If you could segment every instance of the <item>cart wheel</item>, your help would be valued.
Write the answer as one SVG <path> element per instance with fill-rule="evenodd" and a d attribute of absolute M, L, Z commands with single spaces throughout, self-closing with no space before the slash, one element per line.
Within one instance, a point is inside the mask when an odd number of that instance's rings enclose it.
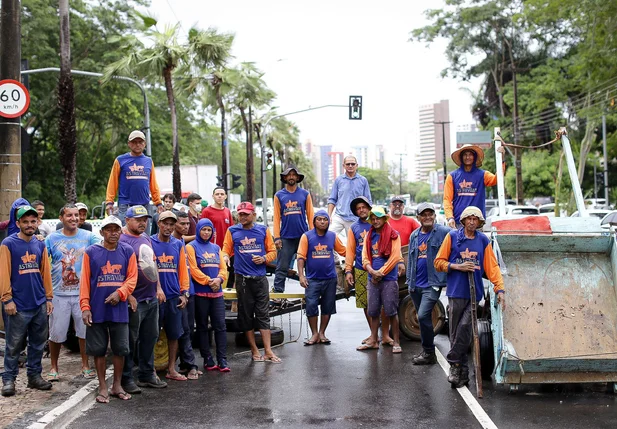
<path fill-rule="evenodd" d="M 481 374 L 483 379 L 490 379 L 494 369 L 494 356 L 493 341 L 490 322 L 485 319 L 478 319 L 478 332 L 480 347 Z"/>
<path fill-rule="evenodd" d="M 617 383 L 613 383 L 612 388 L 613 393 L 616 394 L 617 394 Z"/>
<path fill-rule="evenodd" d="M 517 384 L 510 384 L 509 387 L 509 392 L 510 394 L 514 394 L 518 392 L 519 388 L 519 385 Z"/>
<path fill-rule="evenodd" d="M 271 326 L 271 345 L 274 346 L 284 343 L 284 333 L 282 328 Z M 242 347 L 249 347 L 249 345 L 244 332 L 237 332 L 235 336 L 235 341 L 237 346 Z M 256 329 L 255 334 L 255 341 L 258 348 L 263 348 L 263 340 L 260 331 Z"/>
<path fill-rule="evenodd" d="M 410 296 L 408 295 L 400 301 L 398 312 L 400 330 L 407 339 L 418 341 L 420 340 L 420 329 L 416 309 Z M 437 301 L 432 313 L 433 328 L 435 335 L 440 333 L 445 323 L 446 314 L 443 305 L 440 301 Z"/>

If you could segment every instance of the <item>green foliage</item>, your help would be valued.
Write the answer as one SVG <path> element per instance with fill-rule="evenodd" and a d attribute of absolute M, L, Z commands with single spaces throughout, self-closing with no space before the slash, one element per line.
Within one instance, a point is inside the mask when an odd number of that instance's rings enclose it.
<path fill-rule="evenodd" d="M 553 196 L 555 192 L 555 185 L 560 153 L 549 154 L 545 151 L 527 151 L 523 153 L 522 160 L 524 168 L 522 169 L 524 188 L 524 198 L 531 198 L 539 196 Z M 516 172 L 514 168 L 510 168 L 506 171 L 505 182 L 506 190 L 509 195 L 515 195 L 516 191 L 515 176 Z M 542 157 L 537 155 L 542 153 Z M 567 171 L 566 176 L 567 181 Z"/>
<path fill-rule="evenodd" d="M 365 167 L 359 167 L 358 172 L 367 179 L 371 191 L 371 195 L 374 202 L 384 202 L 388 195 L 394 191 L 394 187 L 388 176 L 388 172 L 385 170 L 372 169 Z"/>

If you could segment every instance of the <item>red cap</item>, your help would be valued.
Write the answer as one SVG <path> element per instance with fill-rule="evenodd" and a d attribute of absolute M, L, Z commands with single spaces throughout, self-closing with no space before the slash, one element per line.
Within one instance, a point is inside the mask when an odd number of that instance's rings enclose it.
<path fill-rule="evenodd" d="M 254 206 L 249 202 L 241 202 L 237 207 L 237 212 L 239 213 L 252 214 L 255 210 Z"/>

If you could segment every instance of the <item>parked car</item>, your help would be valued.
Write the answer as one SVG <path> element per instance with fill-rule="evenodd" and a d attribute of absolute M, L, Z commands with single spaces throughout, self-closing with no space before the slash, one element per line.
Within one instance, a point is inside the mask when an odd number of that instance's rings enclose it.
<path fill-rule="evenodd" d="M 602 219 L 613 210 L 603 209 L 589 209 L 587 211 L 590 217 L 596 217 Z M 580 217 L 579 211 L 575 211 L 571 216 L 572 217 Z"/>
<path fill-rule="evenodd" d="M 490 231 L 492 227 L 492 221 L 500 219 L 513 219 L 522 218 L 530 216 L 536 216 L 540 215 L 539 208 L 532 206 L 506 205 L 505 209 L 505 213 L 502 215 L 499 214 L 499 207 L 494 207 L 487 213 L 486 220 L 485 224 L 483 228 L 484 231 Z"/>
<path fill-rule="evenodd" d="M 497 207 L 499 203 L 498 204 L 498 199 L 486 199 L 485 204 L 486 211 L 494 207 Z M 512 199 L 506 199 L 505 201 L 506 205 L 516 205 L 516 201 Z"/>

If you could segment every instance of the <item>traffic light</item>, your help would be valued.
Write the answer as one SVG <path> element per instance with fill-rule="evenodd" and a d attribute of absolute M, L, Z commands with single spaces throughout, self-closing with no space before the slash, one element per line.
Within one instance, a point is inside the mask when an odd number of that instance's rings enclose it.
<path fill-rule="evenodd" d="M 239 181 L 241 178 L 241 176 L 239 175 L 232 174 L 232 178 L 233 182 L 231 188 L 231 189 L 235 189 L 242 185 L 241 184 Z"/>
<path fill-rule="evenodd" d="M 266 170 L 271 170 L 273 167 L 273 153 L 271 152 L 267 152 L 266 155 Z"/>
<path fill-rule="evenodd" d="M 225 176 L 223 175 L 219 176 L 216 176 L 217 180 L 217 184 L 215 184 L 219 187 L 226 187 L 225 180 Z"/>
<path fill-rule="evenodd" d="M 349 96 L 349 120 L 362 120 L 362 96 Z"/>

